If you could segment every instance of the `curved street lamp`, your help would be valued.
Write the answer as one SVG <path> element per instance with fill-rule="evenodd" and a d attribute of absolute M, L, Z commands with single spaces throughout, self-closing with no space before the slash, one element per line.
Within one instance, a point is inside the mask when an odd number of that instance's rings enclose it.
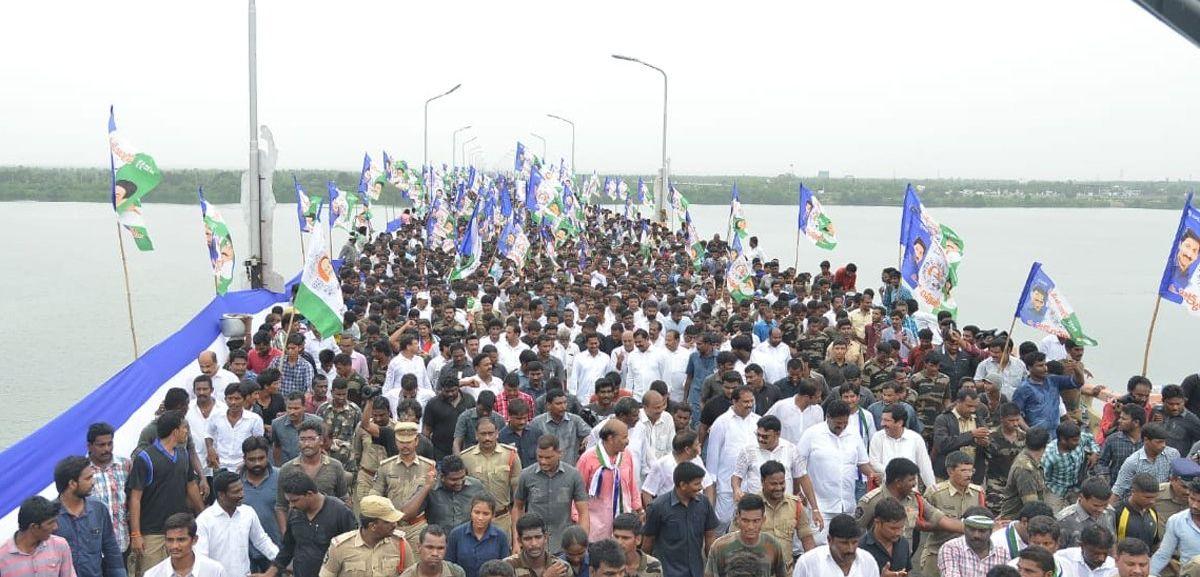
<path fill-rule="evenodd" d="M 568 124 L 571 128 L 571 174 L 575 175 L 575 123 L 572 121 L 557 115 L 548 113 L 547 116 L 551 118 L 559 120 Z"/>
<path fill-rule="evenodd" d="M 667 96 L 668 80 L 666 72 L 658 67 L 633 57 L 613 54 L 611 58 L 637 63 L 657 71 L 663 76 L 663 113 L 662 156 L 662 181 L 664 190 L 659 192 L 656 199 L 656 208 L 660 222 L 666 222 L 666 207 L 665 203 L 666 189 L 669 189 L 668 178 L 667 149 L 667 117 L 668 103 Z"/>
<path fill-rule="evenodd" d="M 457 135 L 461 132 L 469 129 L 473 127 L 471 125 L 467 125 L 455 130 L 452 134 L 452 166 L 457 166 L 456 154 L 458 150 L 457 141 Z"/>
<path fill-rule="evenodd" d="M 444 92 L 426 100 L 424 107 L 424 126 L 423 157 L 423 164 L 422 173 L 429 166 L 428 157 L 428 116 L 429 104 L 434 101 L 450 94 L 454 92 L 463 85 L 460 83 Z M 428 198 L 429 204 L 432 205 L 433 198 Z M 427 194 L 432 195 L 432 190 L 429 190 Z M 433 174 L 431 168 L 429 173 Z M 431 189 L 433 187 L 426 187 Z"/>

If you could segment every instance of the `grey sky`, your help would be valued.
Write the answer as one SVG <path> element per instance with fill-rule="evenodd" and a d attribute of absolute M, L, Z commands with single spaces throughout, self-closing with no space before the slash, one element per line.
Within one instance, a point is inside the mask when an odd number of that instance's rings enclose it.
<path fill-rule="evenodd" d="M 651 172 L 660 159 L 661 81 L 655 71 L 609 58 L 610 53 L 626 53 L 663 67 L 671 76 L 669 151 L 674 172 L 694 174 L 759 174 L 832 172 L 859 176 L 1045 178 L 1189 178 L 1198 153 L 1191 124 L 1200 95 L 1200 53 L 1129 0 L 1025 0 L 985 3 L 955 1 L 742 3 L 712 2 L 440 2 L 259 0 L 260 119 L 276 132 L 283 167 L 356 169 L 364 149 L 420 162 L 423 100 L 461 81 L 463 89 L 431 107 L 430 157 L 449 162 L 451 130 L 470 123 L 491 164 L 508 163 L 517 138 L 539 151 L 531 130 L 548 137 L 550 157 L 569 156 L 569 128 L 544 114 L 557 113 L 578 123 L 577 163 L 580 170 Z M 115 103 L 120 127 L 165 167 L 239 167 L 244 164 L 246 131 L 245 1 L 198 2 L 124 1 L 6 2 L 1 65 L 0 164 L 99 166 L 107 163 L 104 128 L 107 105 Z"/>

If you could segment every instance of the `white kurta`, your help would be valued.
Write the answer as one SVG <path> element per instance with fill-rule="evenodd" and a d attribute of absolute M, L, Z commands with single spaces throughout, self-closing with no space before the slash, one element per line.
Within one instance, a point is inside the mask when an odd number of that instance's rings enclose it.
<path fill-rule="evenodd" d="M 855 483 L 858 477 L 858 465 L 869 463 L 867 452 L 859 438 L 848 427 L 839 435 L 833 435 L 826 422 L 806 430 L 797 446 L 799 460 L 797 476 L 808 475 L 818 502 L 818 508 L 827 519 L 836 514 L 853 512 L 856 506 Z"/>

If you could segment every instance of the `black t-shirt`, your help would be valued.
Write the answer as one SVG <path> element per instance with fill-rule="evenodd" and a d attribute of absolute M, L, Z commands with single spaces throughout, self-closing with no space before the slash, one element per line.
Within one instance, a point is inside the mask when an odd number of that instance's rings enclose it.
<path fill-rule="evenodd" d="M 716 419 L 730 408 L 732 404 L 730 400 L 722 395 L 709 400 L 702 408 L 700 420 L 705 426 L 711 428 Z"/>
<path fill-rule="evenodd" d="M 468 395 L 460 395 L 460 401 L 456 406 L 448 403 L 439 396 L 429 401 L 425 408 L 424 423 L 430 427 L 431 433 L 431 441 L 439 459 L 443 456 L 452 453 L 453 447 L 454 430 L 459 415 L 467 410 L 475 407 L 475 400 Z"/>
<path fill-rule="evenodd" d="M 269 404 L 265 407 L 256 400 L 252 406 L 252 411 L 262 417 L 264 424 L 268 426 L 278 415 L 284 413 L 286 410 L 285 400 L 282 394 L 276 393 L 272 395 Z"/>
<path fill-rule="evenodd" d="M 166 453 L 160 442 L 156 441 L 144 448 L 135 452 L 131 470 L 125 488 L 131 495 L 133 490 L 138 489 L 142 491 L 141 499 L 140 532 L 144 534 L 162 534 L 166 519 L 175 513 L 188 512 L 187 484 L 197 477 L 186 450 L 182 445 L 176 446 L 173 454 Z"/>
<path fill-rule="evenodd" d="M 358 528 L 358 522 L 352 511 L 341 500 L 327 496 L 321 509 L 313 519 L 309 520 L 307 514 L 297 509 L 289 509 L 287 517 L 287 530 L 274 564 L 282 571 L 291 562 L 294 577 L 317 577 L 332 538 Z"/>

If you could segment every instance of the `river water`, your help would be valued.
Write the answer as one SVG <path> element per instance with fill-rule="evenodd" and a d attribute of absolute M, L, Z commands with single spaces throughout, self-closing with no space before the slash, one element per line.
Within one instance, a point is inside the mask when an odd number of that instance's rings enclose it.
<path fill-rule="evenodd" d="M 0 307 L 6 330 L 0 331 L 0 346 L 9 365 L 0 381 L 0 450 L 9 446 L 74 403 L 133 359 L 113 214 L 107 203 L 0 203 L 4 226 L 0 228 L 0 246 L 8 246 Z M 1039 259 L 1076 308 L 1086 332 L 1101 343 L 1084 357 L 1098 381 L 1123 390 L 1125 379 L 1141 370 L 1144 343 L 1157 287 L 1178 219 L 1178 212 L 1129 209 L 956 209 L 934 209 L 934 216 L 960 233 L 966 245 L 957 295 L 961 323 L 1007 329 L 1031 262 Z M 136 327 L 142 351 L 163 339 L 191 318 L 214 294 L 198 206 L 149 204 L 144 211 L 157 250 L 140 254 L 126 239 Z M 878 270 L 896 265 L 899 207 L 827 207 L 839 230 L 839 244 L 834 252 L 821 251 L 804 241 L 798 252 L 802 269 L 812 270 L 820 260 L 858 263 L 861 289 L 878 285 Z M 1195 350 L 1185 341 L 1200 325 L 1177 306 L 1164 301 L 1151 351 L 1149 377 L 1159 386 L 1177 381 L 1198 369 Z M 747 205 L 746 214 L 765 251 L 787 267 L 795 261 L 795 206 Z M 301 257 L 293 204 L 277 208 L 274 244 L 278 269 L 288 278 L 298 270 Z M 699 233 L 707 237 L 727 229 L 728 206 L 692 206 Z M 244 219 L 236 206 L 223 206 L 240 260 L 247 252 Z M 1043 335 L 1018 325 L 1017 340 L 1038 340 Z M 339 247 L 345 236 L 334 234 Z"/>

